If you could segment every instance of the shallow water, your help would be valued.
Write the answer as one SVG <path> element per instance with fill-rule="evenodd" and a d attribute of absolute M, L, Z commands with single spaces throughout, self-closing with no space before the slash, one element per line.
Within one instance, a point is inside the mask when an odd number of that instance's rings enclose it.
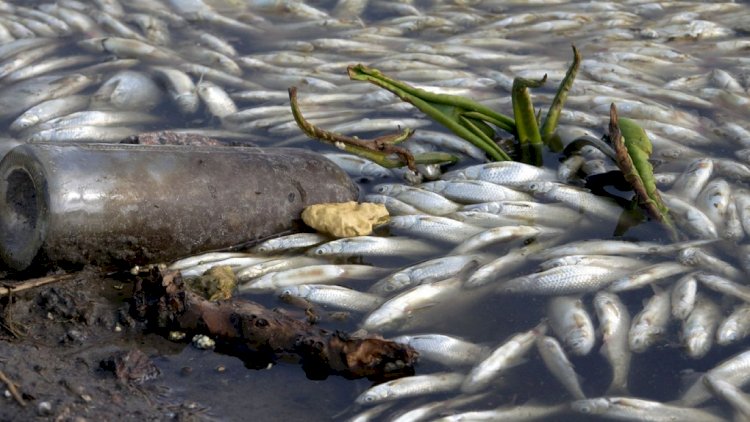
<path fill-rule="evenodd" d="M 507 81 L 516 76 L 550 78 L 546 86 L 532 92 L 536 107 L 546 109 L 571 58 L 570 44 L 575 44 L 586 60 L 565 108 L 585 115 L 564 114 L 559 124 L 586 130 L 598 137 L 606 131 L 607 116 L 598 105 L 611 102 L 596 96 L 640 100 L 677 116 L 672 123 L 698 131 L 710 144 L 671 152 L 698 139 L 678 140 L 654 129 L 656 171 L 682 171 L 694 156 L 734 158 L 733 150 L 750 145 L 750 139 L 733 141 L 716 129 L 730 121 L 748 129 L 749 104 L 730 105 L 709 89 L 724 88 L 709 80 L 674 90 L 703 100 L 702 104 L 661 89 L 671 81 L 688 76 L 705 76 L 714 69 L 723 69 L 740 83 L 739 97 L 747 100 L 750 87 L 750 61 L 746 58 L 748 47 L 721 51 L 725 41 L 749 41 L 750 7 L 746 4 L 687 2 L 638 3 L 564 2 L 557 6 L 528 5 L 523 2 L 463 2 L 419 1 L 410 3 L 420 16 L 407 15 L 409 3 L 369 2 L 362 15 L 351 21 L 329 20 L 327 25 L 314 24 L 302 13 L 246 8 L 233 2 L 207 1 L 226 16 L 249 21 L 243 13 L 252 12 L 267 20 L 262 35 L 199 22 L 170 27 L 172 41 L 164 47 L 185 56 L 197 42 L 192 29 L 204 30 L 230 42 L 241 56 L 269 64 L 242 67 L 242 78 L 282 95 L 290 84 L 298 84 L 303 113 L 354 111 L 333 124 L 310 117 L 326 128 L 364 118 L 425 119 L 418 111 L 401 107 L 391 95 L 377 101 L 364 100 L 377 89 L 362 82 L 347 81 L 346 64 L 361 63 L 376 65 L 399 53 L 420 52 L 445 55 L 466 65 L 452 70 L 464 72 L 461 87 L 478 78 L 496 79 L 494 87 L 464 89 L 460 94 L 479 100 L 506 114 L 512 114 Z M 334 377 L 324 381 L 309 381 L 297 365 L 284 362 L 268 370 L 246 370 L 239 360 L 187 347 L 179 355 L 165 355 L 155 361 L 177 396 L 209 406 L 208 415 L 227 420 L 242 420 L 252 413 L 254 420 L 347 418 L 365 409 L 352 404 L 357 396 L 371 385 L 366 380 L 350 381 Z M 425 310 L 399 330 L 381 333 L 385 335 L 425 332 L 456 335 L 494 348 L 510 335 L 533 328 L 544 315 L 545 297 L 503 297 L 480 288 Z M 630 383 L 632 395 L 666 401 L 677 398 L 682 370 L 708 370 L 722 360 L 748 348 L 750 341 L 728 347 L 715 347 L 706 357 L 694 361 L 683 355 L 677 338 L 678 324 L 672 322 L 670 334 L 657 349 L 632 358 Z M 534 351 L 526 364 L 506 372 L 507 380 L 492 388 L 491 395 L 465 408 L 488 409 L 507 404 L 528 402 L 557 403 L 568 401 L 566 393 L 546 370 Z M 328 152 L 335 150 L 304 138 L 294 126 L 279 127 L 289 118 L 270 123 L 248 120 L 243 129 L 229 128 L 260 145 L 288 145 Z M 161 116 L 159 123 L 132 127 L 134 132 L 182 128 L 228 128 L 205 107 L 185 117 L 166 96 L 151 113 Z M 609 382 L 610 365 L 595 350 L 588 356 L 571 359 L 584 381 L 584 391 L 593 397 L 602 394 Z M 397 64 L 383 71 L 413 84 L 439 86 L 438 70 L 450 69 L 437 64 L 431 73 L 402 73 Z M 239 109 L 289 104 L 283 95 L 268 101 L 241 100 L 237 95 L 243 88 L 217 82 L 233 95 Z M 457 395 L 457 393 L 398 401 L 379 418 L 384 420 L 424 403 Z M 656 225 L 648 223 L 627 231 L 627 239 L 668 242 Z M 615 224 L 599 221 L 586 229 L 571 233 L 570 238 L 611 238 Z M 300 53 L 335 65 L 297 65 L 276 61 L 279 51 Z M 361 93 L 363 100 L 305 105 L 305 101 L 322 94 Z M 651 295 L 647 288 L 621 295 L 633 316 L 640 310 L 642 301 Z M 414 259 L 362 258 L 360 262 L 397 269 L 416 263 Z M 321 39 L 348 39 L 374 43 L 365 49 L 325 45 Z M 63 40 L 58 55 L 81 53 L 74 43 L 86 36 L 76 32 Z M 416 370 L 420 374 L 456 369 L 465 372 L 470 368 L 448 368 L 424 361 Z M 307 4 L 329 14 L 335 12 L 336 1 L 320 1 Z M 271 294 L 251 297 L 274 307 L 282 304 Z M 721 257 L 739 266 L 729 244 L 722 248 Z M 348 323 L 329 326 L 354 330 L 361 319 L 355 315 Z M 342 284 L 365 291 L 368 281 L 351 281 Z M 519 275 L 536 271 L 536 261 L 515 272 Z M 132 69 L 151 72 L 147 57 Z M 498 255 L 519 244 L 485 249 Z M 558 157 L 549 153 L 544 163 L 556 167 Z M 545 22 L 566 24 L 563 29 L 550 29 Z M 290 69 L 296 69 L 296 78 L 280 78 Z M 311 76 L 333 84 L 334 88 L 307 79 Z M 361 183 L 363 196 L 374 184 Z M 735 185 L 747 187 L 747 180 L 733 179 Z M 91 95 L 100 85 L 96 84 L 82 92 Z M 459 38 L 478 47 L 460 47 Z M 443 131 L 438 125 L 429 124 L 424 129 Z M 377 132 L 348 132 L 366 137 Z M 640 51 L 643 56 L 617 56 Z M 192 373 L 184 375 L 186 365 L 192 367 Z M 461 165 L 476 163 L 467 157 Z M 522 24 L 512 22 L 520 17 L 526 18 Z M 584 301 L 593 313 L 589 296 Z M 713 24 L 696 25 L 697 19 Z M 572 420 L 581 420 L 580 416 L 566 415 Z M 10 85 L 0 80 L 0 89 Z"/>

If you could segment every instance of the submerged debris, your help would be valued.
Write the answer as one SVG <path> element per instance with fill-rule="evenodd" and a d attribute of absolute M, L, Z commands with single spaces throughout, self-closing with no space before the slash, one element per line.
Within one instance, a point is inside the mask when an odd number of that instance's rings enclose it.
<path fill-rule="evenodd" d="M 342 332 L 330 332 L 292 318 L 278 311 L 268 309 L 257 303 L 242 299 L 208 301 L 187 290 L 179 272 L 153 270 L 149 277 L 138 279 L 134 293 L 135 302 L 133 310 L 138 316 L 145 319 L 152 328 L 165 332 L 177 330 L 193 333 L 209 335 L 215 339 L 217 349 L 239 357 L 250 367 L 264 367 L 285 357 L 298 356 L 308 376 L 313 379 L 323 379 L 330 375 L 339 375 L 349 378 L 368 378 L 374 380 L 393 379 L 413 374 L 417 354 L 411 347 L 378 338 L 354 338 Z"/>

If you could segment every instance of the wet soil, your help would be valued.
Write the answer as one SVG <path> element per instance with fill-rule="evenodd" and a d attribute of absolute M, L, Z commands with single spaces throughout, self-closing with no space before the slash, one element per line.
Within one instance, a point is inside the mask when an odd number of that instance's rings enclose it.
<path fill-rule="evenodd" d="M 165 350 L 181 351 L 187 345 L 169 341 L 157 335 L 145 333 L 142 324 L 132 319 L 128 313 L 132 283 L 121 277 L 101 274 L 95 270 L 85 270 L 75 274 L 72 279 L 25 291 L 0 299 L 0 378 L 5 378 L 0 384 L 0 421 L 54 420 L 58 421 L 111 420 L 173 420 L 186 421 L 213 420 L 205 405 L 178 397 L 165 384 L 163 376 L 153 361 L 154 357 L 163 355 Z M 12 381 L 18 394 L 14 397 L 7 383 Z M 189 373 L 190 368 L 180 368 Z"/>

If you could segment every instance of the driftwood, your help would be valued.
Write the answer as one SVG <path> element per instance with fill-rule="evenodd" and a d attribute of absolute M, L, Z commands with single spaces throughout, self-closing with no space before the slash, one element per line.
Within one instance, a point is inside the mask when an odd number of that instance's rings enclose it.
<path fill-rule="evenodd" d="M 377 381 L 412 375 L 418 354 L 408 346 L 377 338 L 354 338 L 342 332 L 331 332 L 291 317 L 277 310 L 270 310 L 255 302 L 239 299 L 208 301 L 196 294 L 186 290 L 179 272 L 153 270 L 149 277 L 140 278 L 136 284 L 134 295 L 134 312 L 138 317 L 146 319 L 150 327 L 163 332 L 177 330 L 193 334 L 206 334 L 216 341 L 217 351 L 240 357 L 248 367 L 260 368 L 279 360 L 294 357 L 300 360 L 308 377 L 312 379 L 323 379 L 330 375 L 339 375 L 348 378 L 366 378 Z"/>

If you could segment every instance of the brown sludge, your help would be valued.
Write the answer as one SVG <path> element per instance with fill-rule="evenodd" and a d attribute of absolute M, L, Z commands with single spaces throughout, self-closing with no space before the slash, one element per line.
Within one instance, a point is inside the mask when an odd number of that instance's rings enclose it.
<path fill-rule="evenodd" d="M 290 317 L 280 312 L 268 309 L 257 303 L 242 299 L 208 301 L 186 289 L 179 272 L 154 270 L 148 277 L 141 278 L 137 281 L 134 292 L 134 312 L 138 317 L 145 318 L 151 328 L 164 332 L 175 330 L 187 332 L 189 338 L 194 334 L 205 334 L 216 340 L 218 350 L 242 358 L 247 366 L 263 367 L 282 358 L 298 356 L 308 377 L 312 379 L 323 379 L 330 375 L 339 375 L 350 379 L 363 378 L 374 380 L 393 379 L 414 374 L 414 366 L 418 355 L 411 347 L 378 338 L 353 338 L 342 332 L 330 332 Z"/>

